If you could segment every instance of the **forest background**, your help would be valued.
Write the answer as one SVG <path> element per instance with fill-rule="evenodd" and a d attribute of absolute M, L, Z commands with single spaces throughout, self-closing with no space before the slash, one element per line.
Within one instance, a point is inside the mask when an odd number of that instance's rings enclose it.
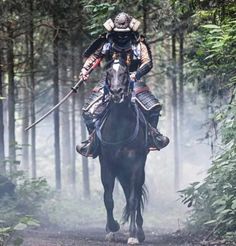
<path fill-rule="evenodd" d="M 75 145 L 86 138 L 86 130 L 81 117 L 81 110 L 84 100 L 96 83 L 103 65 L 93 73 L 89 81 L 65 103 L 49 117 L 29 131 L 23 130 L 29 125 L 45 113 L 64 96 L 77 81 L 83 61 L 83 52 L 94 39 L 104 32 L 103 24 L 108 18 L 113 17 L 119 12 L 128 10 L 129 14 L 143 22 L 139 31 L 145 35 L 153 53 L 154 67 L 146 77 L 146 81 L 152 91 L 164 105 L 159 129 L 171 138 L 171 145 L 160 152 L 154 152 L 149 155 L 146 170 L 146 182 L 149 189 L 150 202 L 147 210 L 148 225 L 162 224 L 165 219 L 168 228 L 179 229 L 181 215 L 184 209 L 176 205 L 176 193 L 180 188 L 183 202 L 192 207 L 190 221 L 191 228 L 210 233 L 209 235 L 221 235 L 234 238 L 236 223 L 236 194 L 235 189 L 236 169 L 236 107 L 235 102 L 236 68 L 236 3 L 232 0 L 165 0 L 111 1 L 41 0 L 0 0 L 0 173 L 3 180 L 7 176 L 9 181 L 16 185 L 16 201 L 2 201 L 12 203 L 6 214 L 6 206 L 0 206 L 0 226 L 3 240 L 15 229 L 24 229 L 27 225 L 39 223 L 34 219 L 44 205 L 48 220 L 58 223 L 69 225 L 86 221 L 91 214 L 94 201 L 101 200 L 102 191 L 97 160 L 89 160 L 76 154 Z M 98 222 L 104 215 L 100 202 L 92 214 Z M 118 185 L 115 192 L 117 197 L 123 196 Z M 75 221 L 74 213 L 79 213 L 80 221 Z M 70 214 L 70 219 L 61 220 L 65 214 Z M 159 217 L 153 218 L 157 208 Z M 73 204 L 71 197 L 76 200 Z"/>

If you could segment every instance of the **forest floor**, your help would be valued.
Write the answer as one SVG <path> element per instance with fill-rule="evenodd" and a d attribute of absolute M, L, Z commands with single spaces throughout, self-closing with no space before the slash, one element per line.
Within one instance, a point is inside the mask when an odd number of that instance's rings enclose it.
<path fill-rule="evenodd" d="M 128 236 L 127 231 L 122 230 L 116 234 L 116 238 L 115 242 L 109 242 L 105 241 L 105 232 L 103 228 L 89 227 L 74 231 L 62 231 L 53 229 L 41 228 L 34 230 L 29 230 L 20 235 L 15 235 L 15 238 L 19 236 L 23 238 L 23 246 L 88 246 L 120 246 L 127 245 L 127 240 Z M 195 246 L 202 245 L 207 246 L 232 245 L 236 244 L 229 244 L 223 241 L 205 242 L 196 242 L 195 239 L 190 236 L 187 236 L 182 233 L 166 233 L 160 232 L 151 229 L 145 230 L 146 236 L 146 241 L 140 245 L 149 246 Z"/>
<path fill-rule="evenodd" d="M 116 237 L 115 242 L 109 242 L 105 241 L 106 234 L 104 228 L 84 228 L 77 231 L 70 231 L 48 230 L 42 229 L 26 231 L 22 236 L 24 241 L 22 245 L 25 246 L 88 246 L 120 246 L 127 245 L 127 241 L 128 235 L 127 231 L 122 231 L 116 233 Z M 182 236 L 175 234 L 161 234 L 152 230 L 148 230 L 146 233 L 146 238 L 145 242 L 140 245 L 149 246 L 168 246 L 166 245 L 175 246 L 173 245 L 183 246 L 198 245 L 188 242 L 187 238 L 183 238 Z"/>

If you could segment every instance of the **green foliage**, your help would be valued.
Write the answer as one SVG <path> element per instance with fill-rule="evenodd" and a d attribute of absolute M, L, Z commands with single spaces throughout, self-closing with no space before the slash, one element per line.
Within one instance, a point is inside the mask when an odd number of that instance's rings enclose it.
<path fill-rule="evenodd" d="M 38 211 L 40 210 L 43 201 L 48 197 L 49 193 L 49 188 L 46 179 L 42 178 L 37 178 L 39 179 L 26 180 L 28 179 L 23 179 L 17 188 L 17 208 L 25 213 L 25 212 L 29 214 L 34 214 Z"/>
<path fill-rule="evenodd" d="M 224 96 L 232 86 L 235 86 L 236 82 L 236 73 L 235 69 L 236 61 L 235 62 L 236 50 L 235 46 L 236 38 L 236 21 L 231 21 L 220 26 L 213 24 L 207 24 L 203 25 L 198 31 L 192 33 L 190 36 L 194 45 L 189 51 L 188 56 L 190 60 L 187 66 L 188 72 L 187 76 L 188 80 L 196 82 L 196 78 L 198 81 L 198 85 L 199 89 L 206 93 L 213 98 L 217 96 Z"/>
<path fill-rule="evenodd" d="M 123 0 L 102 2 L 98 3 L 97 1 L 93 0 L 88 3 L 87 1 L 83 0 L 82 2 L 84 9 L 89 17 L 86 22 L 86 31 L 90 33 L 94 38 L 98 36 L 100 34 L 106 31 L 103 26 L 103 23 L 109 18 L 114 18 L 117 13 L 122 12 L 126 12 L 131 15 L 132 15 L 136 18 L 138 18 L 141 20 L 140 16 L 144 15 L 143 14 L 144 9 L 149 10 L 151 10 L 151 5 L 153 9 L 154 8 L 156 7 L 155 2 L 147 0 L 143 1 L 144 0 L 138 0 L 130 2 Z M 159 0 L 158 2 L 157 6 L 159 4 Z"/>
<path fill-rule="evenodd" d="M 212 125 L 220 145 L 215 156 L 211 167 L 208 171 L 208 175 L 202 183 L 197 182 L 192 184 L 184 190 L 180 191 L 183 203 L 187 204 L 188 207 L 192 207 L 191 214 L 189 221 L 192 228 L 205 232 L 210 231 L 210 235 L 220 234 L 226 237 L 235 237 L 236 221 L 236 152 L 236 102 L 235 98 L 236 90 L 236 72 L 235 68 L 236 64 L 236 45 L 236 22 L 231 11 L 232 7 L 231 4 L 225 5 L 223 10 L 222 6 L 216 5 L 207 7 L 203 3 L 199 3 L 199 9 L 196 13 L 195 20 L 198 26 L 193 32 L 188 35 L 191 45 L 188 49 L 187 56 L 188 62 L 186 65 L 187 74 L 186 76 L 189 82 L 193 82 L 198 84 L 198 89 L 205 93 L 209 100 L 209 106 L 212 110 L 211 121 L 215 123 Z"/>
<path fill-rule="evenodd" d="M 96 37 L 100 34 L 104 32 L 103 24 L 106 20 L 108 16 L 107 15 L 109 12 L 109 16 L 113 13 L 116 8 L 117 4 L 118 3 L 99 3 L 101 4 L 93 3 L 87 4 L 87 1 L 83 1 L 84 6 L 85 10 L 88 14 L 90 17 L 87 21 L 87 30 L 92 36 Z"/>
<path fill-rule="evenodd" d="M 215 117 L 219 122 L 223 147 L 218 155 L 213 162 L 212 166 L 208 171 L 208 175 L 203 183 L 194 183 L 186 189 L 180 191 L 184 203 L 193 208 L 190 219 L 191 224 L 195 226 L 200 230 L 211 229 L 214 233 L 218 233 L 225 236 L 229 232 L 234 232 L 236 227 L 236 172 L 235 174 L 236 166 L 236 117 L 235 119 L 236 111 L 236 100 L 234 100 L 231 105 L 227 105 L 221 109 L 216 113 Z"/>
<path fill-rule="evenodd" d="M 17 176 L 17 184 L 14 196 L 4 196 L 0 201 L 0 244 L 8 240 L 12 235 L 15 231 L 20 231 L 24 230 L 29 227 L 35 227 L 39 226 L 39 222 L 36 218 L 41 211 L 41 207 L 45 200 L 49 194 L 49 188 L 45 179 L 41 178 L 37 179 L 26 179 L 18 173 L 15 177 Z M 20 245 L 22 241 L 22 238 L 17 238 L 15 244 L 16 245 Z"/>
<path fill-rule="evenodd" d="M 0 245 L 8 245 L 4 243 L 6 243 L 15 231 L 22 231 L 28 228 L 29 227 L 38 227 L 39 225 L 39 221 L 32 218 L 33 217 L 27 216 L 23 216 L 25 217 L 21 217 L 18 222 L 16 220 L 16 224 L 11 226 L 1 226 L 0 224 Z M 13 241 L 13 245 L 20 245 L 23 243 L 23 239 L 19 237 Z M 1 222 L 4 224 L 4 221 Z"/>

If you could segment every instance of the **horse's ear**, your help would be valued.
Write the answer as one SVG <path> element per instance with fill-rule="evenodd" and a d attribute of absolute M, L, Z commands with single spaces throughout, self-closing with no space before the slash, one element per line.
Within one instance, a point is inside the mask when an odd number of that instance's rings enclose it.
<path fill-rule="evenodd" d="M 121 56 L 119 58 L 119 63 L 123 66 L 127 67 L 127 64 L 125 59 Z"/>
<path fill-rule="evenodd" d="M 111 60 L 107 62 L 105 66 L 105 70 L 107 70 L 113 65 L 114 61 L 115 60 Z"/>

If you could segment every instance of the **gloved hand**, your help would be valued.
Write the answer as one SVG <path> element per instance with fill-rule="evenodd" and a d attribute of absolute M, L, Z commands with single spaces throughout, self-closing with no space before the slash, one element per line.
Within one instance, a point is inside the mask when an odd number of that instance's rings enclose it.
<path fill-rule="evenodd" d="M 84 68 L 82 68 L 80 73 L 79 77 L 85 81 L 86 80 L 89 78 L 89 74 L 88 74 L 86 69 Z"/>
<path fill-rule="evenodd" d="M 136 73 L 134 72 L 130 74 L 130 79 L 135 82 L 136 80 Z"/>

